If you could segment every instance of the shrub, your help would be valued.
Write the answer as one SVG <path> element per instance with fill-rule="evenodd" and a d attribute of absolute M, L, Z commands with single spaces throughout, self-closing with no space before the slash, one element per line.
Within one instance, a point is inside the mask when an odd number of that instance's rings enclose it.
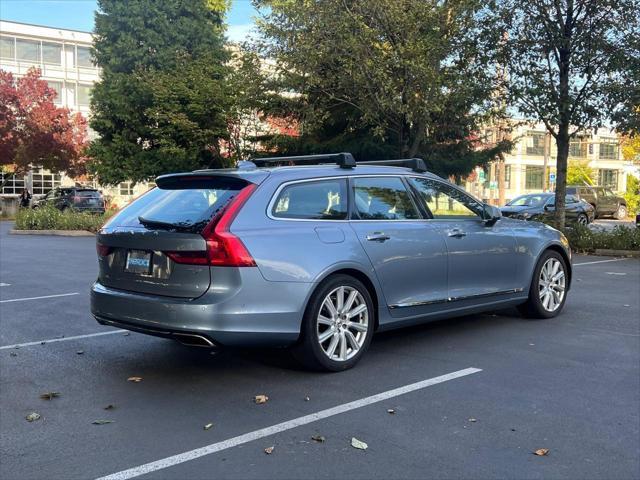
<path fill-rule="evenodd" d="M 619 226 L 614 227 L 611 231 L 599 230 L 592 230 L 586 226 L 574 225 L 565 229 L 564 232 L 568 239 L 572 249 L 577 252 L 592 252 L 598 249 L 629 250 L 640 250 L 640 228 L 633 227 Z"/>
<path fill-rule="evenodd" d="M 628 211 L 631 216 L 635 216 L 635 214 L 640 213 L 640 180 L 632 175 L 627 175 L 627 187 L 626 191 L 623 196 L 627 204 Z"/>
<path fill-rule="evenodd" d="M 36 209 L 20 209 L 16 216 L 16 229 L 27 230 L 84 230 L 92 232 L 98 231 L 108 218 L 116 212 L 108 211 L 104 214 L 100 215 L 69 210 L 62 212 L 54 207 L 50 206 L 44 206 Z"/>

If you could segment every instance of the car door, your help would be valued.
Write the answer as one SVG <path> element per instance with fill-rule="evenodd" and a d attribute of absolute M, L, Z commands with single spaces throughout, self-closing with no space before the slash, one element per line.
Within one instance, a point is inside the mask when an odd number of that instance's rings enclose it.
<path fill-rule="evenodd" d="M 516 242 L 508 220 L 498 220 L 494 223 L 487 222 L 483 219 L 484 213 L 484 205 L 463 191 L 446 182 L 424 177 L 411 177 L 410 181 L 422 203 L 432 218 L 428 223 L 439 231 L 443 237 L 447 247 L 448 257 L 448 296 L 450 301 L 471 300 L 480 297 L 490 297 L 513 293 L 516 285 L 517 263 Z"/>
<path fill-rule="evenodd" d="M 437 228 L 426 223 L 410 192 L 409 187 L 400 176 L 359 176 L 350 178 L 351 225 L 374 268 L 392 316 L 403 317 L 428 313 L 443 307 L 447 300 L 447 268 L 446 245 Z"/>

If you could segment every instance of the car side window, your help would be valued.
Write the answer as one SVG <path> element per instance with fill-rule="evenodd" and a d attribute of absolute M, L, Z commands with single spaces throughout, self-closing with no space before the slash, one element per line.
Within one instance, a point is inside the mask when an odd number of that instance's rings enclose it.
<path fill-rule="evenodd" d="M 421 218 L 419 212 L 410 195 L 405 185 L 400 177 L 355 177 L 351 178 L 354 203 L 352 218 L 364 220 L 405 220 Z"/>
<path fill-rule="evenodd" d="M 293 219 L 338 220 L 343 220 L 347 218 L 347 194 L 346 179 L 335 179 L 295 183 L 285 186 L 280 192 L 273 206 L 271 214 L 274 218 Z"/>
<path fill-rule="evenodd" d="M 570 204 L 579 202 L 578 201 L 578 199 L 573 195 L 566 195 L 565 198 L 565 204 Z"/>
<path fill-rule="evenodd" d="M 410 177 L 410 182 L 417 190 L 420 198 L 427 210 L 430 212 L 434 219 L 482 219 L 484 209 L 482 203 L 476 200 L 472 197 L 453 187 L 437 181 L 425 178 Z"/>

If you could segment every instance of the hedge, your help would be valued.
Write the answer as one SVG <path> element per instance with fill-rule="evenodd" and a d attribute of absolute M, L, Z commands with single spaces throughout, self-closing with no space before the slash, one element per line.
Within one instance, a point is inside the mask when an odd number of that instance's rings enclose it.
<path fill-rule="evenodd" d="M 16 216 L 15 223 L 15 228 L 21 230 L 84 230 L 96 233 L 101 227 L 115 212 L 113 211 L 108 211 L 104 214 L 96 214 L 86 213 L 70 210 L 61 211 L 51 206 L 44 206 L 34 209 L 30 209 L 24 208 L 19 210 Z"/>

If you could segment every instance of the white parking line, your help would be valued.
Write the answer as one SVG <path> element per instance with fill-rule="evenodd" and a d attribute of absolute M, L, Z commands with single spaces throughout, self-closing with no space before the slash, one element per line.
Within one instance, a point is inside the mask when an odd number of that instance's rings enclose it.
<path fill-rule="evenodd" d="M 586 262 L 573 264 L 573 266 L 589 265 L 594 264 L 604 263 L 615 262 L 626 260 L 629 260 L 629 258 L 617 258 L 613 259 L 605 260 Z"/>
<path fill-rule="evenodd" d="M 314 413 L 300 417 L 203 447 L 189 451 L 99 478 L 98 480 L 124 480 L 136 477 L 167 468 L 211 454 L 298 427 L 379 402 L 408 393 L 458 378 L 483 371 L 477 368 L 467 368 L 461 370 L 408 385 L 357 400 Z"/>
<path fill-rule="evenodd" d="M 6 283 L 1 283 L 0 281 L 0 287 L 4 287 L 9 286 L 12 284 Z"/>
<path fill-rule="evenodd" d="M 11 349 L 30 346 L 42 344 L 46 344 L 64 341 L 101 336 L 106 335 L 118 333 L 125 332 L 125 330 L 120 329 L 116 330 L 112 330 L 101 332 L 89 334 L 57 338 L 37 341 L 11 345 L 3 346 L 0 347 L 0 350 Z"/>
<path fill-rule="evenodd" d="M 59 294 L 43 296 L 21 298 L 4 300 L 0 300 L 0 303 L 5 303 L 35 300 L 53 298 L 69 296 L 79 295 L 79 292 L 73 292 L 71 293 Z"/>

